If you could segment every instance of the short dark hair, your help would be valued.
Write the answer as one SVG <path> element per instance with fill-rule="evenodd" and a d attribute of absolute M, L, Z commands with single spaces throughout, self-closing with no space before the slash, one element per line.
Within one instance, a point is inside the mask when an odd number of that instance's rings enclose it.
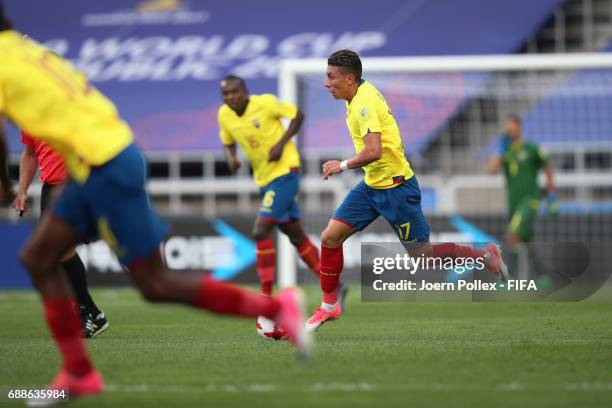
<path fill-rule="evenodd" d="M 339 67 L 348 72 L 354 75 L 358 81 L 361 80 L 362 72 L 362 64 L 360 59 L 357 53 L 348 49 L 344 49 L 335 52 L 328 57 L 328 65 L 333 66 Z"/>
<path fill-rule="evenodd" d="M 235 75 L 227 75 L 222 79 L 222 83 L 224 81 L 234 81 L 238 82 L 241 87 L 245 90 L 247 90 L 246 84 L 243 78 L 240 77 Z"/>
<path fill-rule="evenodd" d="M 509 114 L 506 116 L 506 120 L 509 120 L 515 122 L 517 125 L 522 126 L 522 120 L 519 115 L 515 114 Z"/>

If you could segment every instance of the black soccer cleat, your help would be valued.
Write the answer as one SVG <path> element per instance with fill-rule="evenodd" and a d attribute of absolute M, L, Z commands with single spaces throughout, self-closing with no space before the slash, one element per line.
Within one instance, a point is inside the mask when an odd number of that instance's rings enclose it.
<path fill-rule="evenodd" d="M 109 323 L 105 316 L 101 310 L 94 318 L 94 313 L 84 308 L 80 308 L 80 313 L 82 328 L 83 338 L 93 338 L 104 331 L 109 327 Z"/>

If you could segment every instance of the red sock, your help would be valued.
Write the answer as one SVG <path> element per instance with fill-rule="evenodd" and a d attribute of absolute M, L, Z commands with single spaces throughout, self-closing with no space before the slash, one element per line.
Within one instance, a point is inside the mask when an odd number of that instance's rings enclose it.
<path fill-rule="evenodd" d="M 248 317 L 256 317 L 261 315 L 273 320 L 279 311 L 280 305 L 276 299 L 253 292 L 242 289 L 230 283 L 219 281 L 204 273 L 201 289 L 194 303 L 195 306 L 205 309 L 217 314 L 224 314 Z"/>
<path fill-rule="evenodd" d="M 264 240 L 262 241 L 257 241 L 256 245 L 257 249 L 256 251 L 257 257 L 257 271 L 261 284 L 261 292 L 266 295 L 272 295 L 272 289 L 275 278 L 276 256 L 276 252 L 273 240 Z"/>
<path fill-rule="evenodd" d="M 468 258 L 473 258 L 484 257 L 486 252 L 484 250 L 478 249 L 473 248 L 465 246 L 461 246 L 453 243 L 444 243 L 442 244 L 436 244 L 432 245 L 433 249 L 433 256 L 439 258 L 450 258 L 454 259 L 459 257 Z"/>
<path fill-rule="evenodd" d="M 333 304 L 337 302 L 337 288 L 339 284 L 340 277 L 343 267 L 343 250 L 342 246 L 338 248 L 332 248 L 321 246 L 320 282 L 323 293 L 323 302 L 329 304 Z"/>
<path fill-rule="evenodd" d="M 62 299 L 43 299 L 46 320 L 52 335 L 62 355 L 65 369 L 71 374 L 78 376 L 82 376 L 88 373 L 93 367 L 85 346 L 82 336 L 80 320 L 77 314 L 74 300 L 70 298 L 64 298 Z"/>
<path fill-rule="evenodd" d="M 314 273 L 319 277 L 320 271 L 320 263 L 319 252 L 316 246 L 307 238 L 305 242 L 297 248 L 299 256 L 310 269 Z"/>

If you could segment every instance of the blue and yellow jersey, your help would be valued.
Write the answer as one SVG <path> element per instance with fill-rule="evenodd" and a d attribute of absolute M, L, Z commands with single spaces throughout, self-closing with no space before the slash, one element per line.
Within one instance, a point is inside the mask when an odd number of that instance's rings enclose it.
<path fill-rule="evenodd" d="M 368 81 L 362 80 L 357 92 L 349 104 L 347 101 L 347 113 L 346 122 L 349 129 L 357 154 L 365 148 L 364 136 L 369 133 L 380 133 L 383 151 L 380 159 L 363 167 L 365 174 L 364 182 L 370 187 L 377 189 L 391 188 L 412 177 L 414 174 L 405 156 L 398 126 L 382 94 Z"/>
<path fill-rule="evenodd" d="M 278 161 L 268 162 L 269 150 L 280 141 L 286 131 L 281 122 L 281 118 L 295 119 L 297 112 L 297 107 L 292 104 L 278 101 L 274 95 L 266 94 L 249 96 L 249 101 L 245 111 L 240 117 L 230 107 L 225 104 L 218 110 L 218 119 L 220 130 L 220 140 L 224 145 L 239 144 L 247 157 L 253 169 L 255 182 L 261 187 L 267 185 L 273 180 L 292 171 L 300 166 L 300 161 L 298 153 L 293 141 L 288 141 L 284 147 L 281 157 Z"/>
<path fill-rule="evenodd" d="M 133 141 L 133 135 L 128 125 L 121 120 L 113 103 L 87 82 L 87 78 L 63 59 L 41 45 L 14 31 L 2 31 L 0 37 L 0 114 L 5 115 L 20 128 L 49 145 L 63 157 L 69 173 L 76 181 L 83 182 L 87 179 L 91 166 L 99 166 L 111 160 Z"/>

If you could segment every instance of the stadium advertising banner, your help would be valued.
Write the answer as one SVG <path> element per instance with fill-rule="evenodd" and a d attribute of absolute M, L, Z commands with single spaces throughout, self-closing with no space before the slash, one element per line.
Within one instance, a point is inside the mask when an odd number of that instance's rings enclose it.
<path fill-rule="evenodd" d="M 90 80 L 116 103 L 122 115 L 134 129 L 138 144 L 148 152 L 222 150 L 217 135 L 216 112 L 220 102 L 218 85 L 221 78 L 230 73 L 244 77 L 252 93 L 276 93 L 279 61 L 289 58 L 324 58 L 337 49 L 350 48 L 365 56 L 445 55 L 507 53 L 518 50 L 561 0 L 468 1 L 440 0 L 432 3 L 419 0 L 386 0 L 383 7 L 362 7 L 350 0 L 327 1 L 319 0 L 291 4 L 291 14 L 287 14 L 287 2 L 276 0 L 253 2 L 227 0 L 222 2 L 180 1 L 107 0 L 98 2 L 62 0 L 43 2 L 35 0 L 6 0 L 5 6 L 17 29 L 69 59 L 89 76 Z M 455 112 L 468 91 L 459 74 L 435 79 L 449 84 L 455 90 L 449 101 L 415 95 L 413 91 L 422 88 L 422 79 L 413 84 L 395 80 L 388 81 L 390 89 L 406 90 L 390 96 L 409 148 L 426 138 Z M 312 110 L 302 140 L 305 148 L 326 149 L 350 146 L 341 113 L 343 106 L 337 102 L 335 109 Z M 11 151 L 16 154 L 22 150 L 14 129 L 11 133 Z M 317 91 L 323 91 L 323 70 L 317 82 Z M 323 129 L 339 137 L 319 137 Z M 314 93 L 313 98 L 325 97 L 332 104 L 330 95 Z"/>
<path fill-rule="evenodd" d="M 231 279 L 241 282 L 257 282 L 257 277 L 254 266 L 255 258 L 255 244 L 248 237 L 252 224 L 252 217 L 233 217 L 231 221 L 219 219 L 207 220 L 202 218 L 194 219 L 177 218 L 169 220 L 172 226 L 171 233 L 162 246 L 168 268 L 177 271 L 210 271 L 220 279 Z M 31 288 L 31 283 L 26 271 L 19 263 L 18 254 L 34 228 L 34 223 L 29 220 L 17 223 L 0 222 L 0 242 L 4 243 L 0 252 L 4 264 L 0 281 L 0 289 L 12 289 Z M 89 282 L 93 285 L 113 286 L 118 285 L 131 285 L 130 281 L 123 268 L 107 244 L 102 239 L 76 248 L 87 269 Z"/>
<path fill-rule="evenodd" d="M 254 216 L 234 216 L 230 218 L 170 218 L 171 232 L 162 247 L 166 264 L 173 271 L 189 273 L 199 271 L 208 271 L 220 279 L 253 284 L 257 283 L 255 243 L 250 238 Z M 529 270 L 532 274 L 550 277 L 569 275 L 558 266 L 560 257 L 554 253 L 570 254 L 570 259 L 560 263 L 566 267 L 583 258 L 572 255 L 587 250 L 586 263 L 583 269 L 571 267 L 573 273 L 579 269 L 582 280 L 590 280 L 594 276 L 600 281 L 599 276 L 588 271 L 608 273 L 602 280 L 607 280 L 609 269 L 602 266 L 612 263 L 612 252 L 604 250 L 609 243 L 604 241 L 600 225 L 612 223 L 610 215 L 576 215 L 553 218 L 538 218 L 535 226 L 536 234 L 539 238 L 536 244 L 542 256 L 534 257 L 528 252 L 524 261 L 507 250 L 506 260 L 512 270 Z M 468 245 L 495 241 L 494 236 L 503 236 L 506 220 L 504 216 L 463 217 L 431 216 L 429 220 L 432 232 L 430 238 L 432 242 L 456 242 Z M 372 258 L 380 255 L 368 255 L 368 244 L 375 243 L 388 252 L 389 248 L 399 253 L 397 237 L 384 220 L 378 219 L 369 226 L 367 230 L 348 239 L 344 244 L 344 269 L 342 275 L 346 282 L 356 283 L 364 280 L 364 267 L 371 270 Z M 17 223 L 0 223 L 0 242 L 6 243 L 0 248 L 0 255 L 4 261 L 0 282 L 0 290 L 31 288 L 30 279 L 18 260 L 18 253 L 35 226 L 30 220 Z M 77 249 L 87 268 L 89 282 L 94 286 L 118 286 L 131 285 L 129 278 L 105 241 L 96 241 Z M 305 216 L 306 225 L 310 226 L 308 232 L 313 243 L 319 248 L 320 242 L 317 230 L 322 230 L 324 217 L 311 214 Z M 318 279 L 299 261 L 298 283 L 318 285 Z M 560 242 L 554 238 L 567 235 L 568 230 L 578 231 L 577 225 L 581 226 L 572 243 Z M 364 300 L 376 300 L 378 293 Z M 519 268 L 519 262 L 528 262 L 527 266 L 523 265 Z M 368 279 L 380 277 L 370 274 Z M 439 277 L 448 277 L 446 271 Z"/>

